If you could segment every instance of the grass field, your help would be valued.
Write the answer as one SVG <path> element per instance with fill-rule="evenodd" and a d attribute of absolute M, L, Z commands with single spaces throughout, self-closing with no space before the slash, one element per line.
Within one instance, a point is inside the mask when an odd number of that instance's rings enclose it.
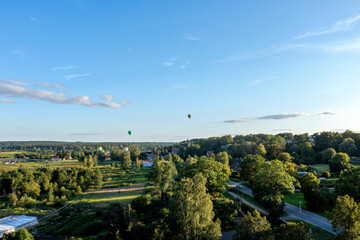
<path fill-rule="evenodd" d="M 125 203 L 131 203 L 132 200 L 137 197 L 141 195 L 144 190 L 136 190 L 138 191 L 122 192 L 121 191 L 114 193 L 100 193 L 102 194 L 94 193 L 85 193 L 69 201 L 71 203 L 93 203 L 97 206 L 105 206 L 115 202 Z"/>
<path fill-rule="evenodd" d="M 306 222 L 302 221 L 308 229 L 311 229 L 311 235 L 312 239 L 317 240 L 331 240 L 335 238 L 335 235 L 324 230 L 323 229 Z M 290 220 L 287 222 L 300 222 L 300 220 Z"/>
<path fill-rule="evenodd" d="M 329 165 L 327 164 L 314 164 L 316 165 L 312 165 L 312 167 L 316 168 L 318 173 L 318 174 L 322 175 L 320 174 L 324 171 L 330 171 L 329 169 Z"/>
<path fill-rule="evenodd" d="M 80 167 L 84 165 L 80 162 L 76 160 L 71 160 L 51 161 L 45 160 L 43 161 L 36 161 L 20 162 L 12 164 L 8 164 L 0 163 L 0 171 L 9 171 L 14 170 L 19 168 L 34 167 L 32 168 L 43 167 L 47 167 L 54 168 L 61 167 L 59 168 L 68 167 Z"/>
<path fill-rule="evenodd" d="M 285 194 L 284 197 L 284 202 L 286 202 L 298 207 L 299 206 L 299 202 L 302 201 L 301 206 L 301 208 L 310 211 L 307 207 L 306 201 L 302 192 L 296 192 L 293 194 Z M 326 210 L 322 210 L 320 211 L 315 211 L 317 212 L 311 211 L 312 212 L 321 216 L 327 218 Z M 332 209 L 328 209 L 329 212 Z"/>

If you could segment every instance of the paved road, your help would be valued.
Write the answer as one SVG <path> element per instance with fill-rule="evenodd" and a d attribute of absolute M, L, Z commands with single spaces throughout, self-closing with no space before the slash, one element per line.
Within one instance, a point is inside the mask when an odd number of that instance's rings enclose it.
<path fill-rule="evenodd" d="M 298 207 L 288 203 L 285 203 L 284 211 L 288 213 L 290 215 L 284 218 L 287 219 L 299 219 L 305 221 L 321 228 L 325 230 L 334 234 L 335 234 L 329 221 L 325 218 L 313 213 L 306 210 L 301 209 L 301 213 L 300 214 L 300 209 Z M 241 185 L 241 191 L 251 196 L 253 196 L 251 188 L 249 188 L 245 186 L 235 182 L 231 181 L 229 181 L 229 186 L 234 186 Z"/>

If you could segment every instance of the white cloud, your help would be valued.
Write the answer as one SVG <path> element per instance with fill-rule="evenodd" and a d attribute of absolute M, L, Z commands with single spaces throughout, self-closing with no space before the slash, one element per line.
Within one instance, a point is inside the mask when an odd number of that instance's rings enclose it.
<path fill-rule="evenodd" d="M 79 74 L 65 75 L 65 78 L 68 80 L 75 78 L 83 78 L 91 75 L 91 73 L 86 73 L 84 74 Z"/>
<path fill-rule="evenodd" d="M 166 67 L 170 67 L 174 65 L 174 63 L 172 62 L 164 62 L 164 66 Z"/>
<path fill-rule="evenodd" d="M 132 104 L 132 102 L 128 100 L 125 99 L 120 101 L 117 103 L 124 105 L 128 105 Z"/>
<path fill-rule="evenodd" d="M 182 59 L 179 57 L 174 57 L 169 60 L 164 62 L 164 66 L 167 67 L 171 67 L 177 69 L 183 69 L 187 68 L 187 65 L 191 63 L 190 61 L 186 61 Z"/>
<path fill-rule="evenodd" d="M 206 39 L 204 39 L 196 37 L 189 33 L 185 34 L 182 36 L 183 39 L 193 41 L 206 41 Z"/>
<path fill-rule="evenodd" d="M 63 85 L 54 83 L 36 83 L 35 86 L 43 88 L 47 88 L 60 89 L 67 89 L 67 87 Z"/>
<path fill-rule="evenodd" d="M 74 96 L 70 97 L 64 93 L 57 93 L 50 91 L 32 89 L 19 86 L 2 82 L 0 82 L 0 96 L 11 97 L 28 98 L 26 99 L 43 100 L 49 102 L 60 104 L 70 104 L 87 106 L 89 107 L 96 106 L 112 108 L 121 108 L 131 103 L 129 100 L 124 100 L 118 103 L 104 102 L 93 102 L 89 96 Z"/>
<path fill-rule="evenodd" d="M 348 31 L 352 29 L 353 24 L 354 24 L 360 20 L 360 15 L 357 15 L 357 16 L 343 20 L 338 21 L 333 24 L 334 25 L 329 26 L 321 27 L 315 30 L 311 31 L 308 32 L 295 37 L 295 39 L 299 39 L 313 36 L 317 36 L 321 35 L 334 33 L 339 32 Z"/>
<path fill-rule="evenodd" d="M 71 65 L 65 65 L 67 66 L 52 67 L 51 69 L 52 71 L 65 70 L 75 69 L 75 67 Z"/>
<path fill-rule="evenodd" d="M 253 120 L 280 120 L 297 118 L 301 117 L 310 116 L 310 114 L 304 113 L 286 113 L 282 114 L 266 115 L 263 116 L 255 117 L 244 118 L 240 119 L 226 120 L 222 121 L 218 121 L 216 122 L 225 123 L 240 123 L 247 122 Z"/>
<path fill-rule="evenodd" d="M 102 95 L 101 98 L 108 101 L 114 101 L 115 99 L 113 96 L 109 95 Z"/>
<path fill-rule="evenodd" d="M 316 114 L 317 116 L 321 116 L 336 115 L 340 115 L 340 113 L 338 112 L 328 111 L 324 111 Z"/>
<path fill-rule="evenodd" d="M 32 21 L 36 21 L 38 20 L 34 17 L 33 17 L 28 18 Z"/>
<path fill-rule="evenodd" d="M 0 82 L 6 82 L 21 86 L 28 86 L 28 84 L 17 80 L 7 79 L 0 79 Z"/>
<path fill-rule="evenodd" d="M 13 100 L 7 99 L 0 99 L 0 102 L 5 103 L 13 103 Z"/>

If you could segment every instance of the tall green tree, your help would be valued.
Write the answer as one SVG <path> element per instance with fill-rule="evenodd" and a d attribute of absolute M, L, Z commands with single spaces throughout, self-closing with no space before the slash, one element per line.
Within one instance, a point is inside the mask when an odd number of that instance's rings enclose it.
<path fill-rule="evenodd" d="M 315 210 L 319 209 L 320 201 L 320 180 L 312 173 L 306 173 L 302 178 L 300 182 L 301 182 L 301 191 L 303 192 L 306 203 L 309 210 Z"/>
<path fill-rule="evenodd" d="M 350 156 L 352 156 L 357 150 L 357 146 L 356 148 L 355 141 L 351 138 L 345 138 L 339 145 L 339 147 L 338 151 L 341 152 L 348 154 Z"/>
<path fill-rule="evenodd" d="M 299 144 L 300 150 L 300 155 L 302 160 L 304 164 L 312 164 L 316 163 L 315 154 L 315 152 L 310 142 L 304 142 Z"/>
<path fill-rule="evenodd" d="M 349 156 L 345 153 L 337 153 L 330 159 L 329 163 L 329 167 L 331 172 L 340 172 L 340 171 L 345 169 L 347 166 L 349 162 Z"/>
<path fill-rule="evenodd" d="M 202 157 L 199 160 L 189 159 L 181 166 L 181 176 L 189 178 L 193 177 L 200 172 L 207 180 L 206 185 L 208 191 L 211 195 L 216 197 L 220 196 L 225 191 L 227 186 L 227 182 L 231 173 L 230 167 L 225 165 L 210 158 Z"/>
<path fill-rule="evenodd" d="M 256 174 L 257 174 L 261 167 L 261 166 L 265 161 L 265 159 L 260 155 L 256 155 L 248 154 L 250 155 L 246 155 L 242 160 L 240 165 L 241 167 L 240 176 L 244 179 L 242 180 L 246 180 L 250 182 L 253 182 Z"/>
<path fill-rule="evenodd" d="M 225 165 L 225 166 L 229 166 L 229 156 L 227 152 L 220 152 L 216 154 L 215 159 L 217 161 Z"/>
<path fill-rule="evenodd" d="M 130 167 L 132 162 L 131 159 L 131 155 L 130 151 L 122 151 L 122 152 L 120 160 L 123 167 L 124 168 L 128 168 Z"/>
<path fill-rule="evenodd" d="M 347 240 L 353 240 L 360 239 L 360 205 L 354 201 L 355 200 L 347 195 L 343 196 L 340 196 L 337 198 L 335 207 L 333 210 L 329 219 L 333 227 L 334 231 L 341 231 L 338 239 Z"/>
<path fill-rule="evenodd" d="M 282 162 L 291 162 L 292 158 L 290 154 L 286 152 L 284 152 L 280 154 L 277 156 L 277 159 L 281 161 Z"/>
<path fill-rule="evenodd" d="M 297 223 L 289 222 L 286 224 L 281 224 L 279 228 L 276 237 L 277 240 L 302 240 L 311 239 L 311 237 L 308 230 L 304 224 L 302 223 Z"/>
<path fill-rule="evenodd" d="M 265 146 L 262 144 L 260 144 L 256 146 L 255 149 L 255 154 L 260 155 L 263 157 L 265 157 L 267 152 L 266 151 Z"/>
<path fill-rule="evenodd" d="M 342 172 L 338 180 L 335 185 L 335 192 L 338 196 L 347 195 L 348 195 L 356 200 L 354 201 L 360 202 L 360 169 L 359 167 L 356 167 L 349 169 Z"/>
<path fill-rule="evenodd" d="M 161 194 L 161 198 L 165 201 L 167 201 L 167 197 L 166 194 L 167 190 L 171 187 L 171 183 L 174 181 L 174 177 L 177 173 L 176 167 L 175 166 L 173 162 L 171 162 L 163 160 L 160 160 L 153 164 L 153 165 L 151 170 L 149 174 L 149 180 L 160 190 Z"/>
<path fill-rule="evenodd" d="M 236 230 L 236 234 L 233 236 L 233 240 L 270 240 L 274 239 L 273 233 L 271 228 L 271 224 L 266 220 L 266 217 L 261 217 L 260 213 L 256 210 L 255 209 L 252 215 L 249 211 L 246 216 L 242 218 L 242 220 Z"/>
<path fill-rule="evenodd" d="M 180 240 L 185 239 L 187 240 L 192 239 L 220 239 L 222 235 L 221 234 L 220 221 L 214 221 L 213 204 L 211 200 L 210 195 L 206 193 L 206 178 L 201 175 L 203 174 L 198 174 L 191 178 L 184 178 L 175 184 L 174 195 L 171 202 L 171 211 L 170 215 L 172 220 L 171 233 L 171 237 L 168 239 L 176 239 Z"/>
<path fill-rule="evenodd" d="M 263 163 L 261 166 L 261 170 L 256 174 L 255 179 L 253 185 L 253 193 L 255 199 L 264 203 L 266 207 L 270 209 L 270 213 L 272 218 L 278 218 L 284 206 L 283 199 L 283 193 L 294 193 L 295 189 L 294 183 L 296 183 L 296 179 L 288 174 L 287 170 L 284 164 L 278 160 L 272 160 L 274 161 Z"/>
<path fill-rule="evenodd" d="M 321 152 L 321 163 L 324 164 L 328 164 L 331 158 L 335 156 L 336 152 L 333 148 L 329 148 Z"/>

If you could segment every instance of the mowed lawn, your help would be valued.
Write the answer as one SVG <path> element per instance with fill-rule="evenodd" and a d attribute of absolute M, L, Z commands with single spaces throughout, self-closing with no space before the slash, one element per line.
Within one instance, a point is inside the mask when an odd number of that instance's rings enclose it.
<path fill-rule="evenodd" d="M 299 206 L 299 202 L 302 201 L 301 206 L 303 209 L 307 209 L 306 202 L 304 198 L 304 196 L 302 192 L 296 192 L 293 194 L 285 194 L 284 197 L 284 202 L 286 202 L 296 206 Z"/>
<path fill-rule="evenodd" d="M 141 195 L 144 190 L 138 190 L 136 191 L 132 191 L 122 192 L 120 191 L 116 193 L 110 192 L 112 193 L 85 193 L 77 197 L 70 201 L 70 203 L 81 203 L 79 202 L 88 203 L 93 203 L 96 205 L 107 205 L 115 202 L 126 203 L 131 203 L 131 201 Z"/>

